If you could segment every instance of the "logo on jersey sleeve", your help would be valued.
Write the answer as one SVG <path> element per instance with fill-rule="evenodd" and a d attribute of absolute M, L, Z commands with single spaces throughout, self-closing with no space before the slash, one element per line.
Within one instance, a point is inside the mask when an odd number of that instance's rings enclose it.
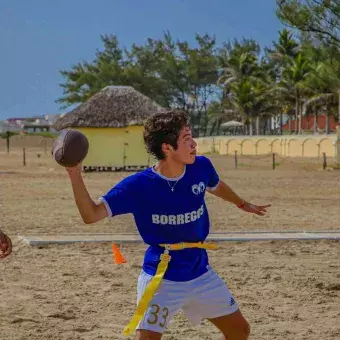
<path fill-rule="evenodd" d="M 200 195 L 198 194 L 204 193 L 205 188 L 205 184 L 202 182 L 198 183 L 200 184 L 194 184 L 192 187 L 192 192 L 196 195 Z"/>
<path fill-rule="evenodd" d="M 204 207 L 203 205 L 197 210 L 196 210 L 182 214 L 172 215 L 166 215 L 152 214 L 152 223 L 154 224 L 169 225 L 181 225 L 193 222 L 199 219 L 200 219 L 204 212 Z"/>

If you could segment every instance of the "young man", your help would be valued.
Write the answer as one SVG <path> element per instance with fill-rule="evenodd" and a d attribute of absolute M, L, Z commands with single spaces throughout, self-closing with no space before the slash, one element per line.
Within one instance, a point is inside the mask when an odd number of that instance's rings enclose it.
<path fill-rule="evenodd" d="M 193 324 L 197 324 L 203 319 L 207 319 L 221 331 L 225 340 L 246 340 L 249 335 L 249 325 L 242 315 L 237 304 L 224 282 L 209 265 L 207 253 L 204 242 L 209 232 L 209 217 L 204 199 L 205 191 L 234 204 L 245 211 L 262 216 L 269 205 L 261 206 L 252 205 L 243 200 L 226 184 L 220 179 L 209 159 L 203 156 L 196 156 L 196 144 L 192 136 L 187 116 L 184 112 L 171 111 L 166 113 L 158 113 L 149 118 L 145 124 L 144 139 L 148 152 L 158 158 L 158 163 L 144 171 L 128 176 L 110 190 L 96 202 L 91 199 L 82 179 L 81 172 L 81 165 L 67 169 L 72 185 L 76 204 L 85 223 L 95 223 L 105 218 L 130 213 L 134 215 L 137 228 L 144 242 L 149 245 L 144 258 L 143 269 L 138 280 L 138 307 L 136 313 L 125 332 L 129 334 L 137 328 L 137 340 L 159 340 L 173 316 L 182 309 Z M 170 250 L 177 246 L 179 250 Z"/>
<path fill-rule="evenodd" d="M 0 259 L 4 259 L 6 257 L 11 254 L 12 250 L 12 244 L 11 240 L 7 235 L 3 233 L 1 229 L 0 230 L 0 251 L 1 251 L 0 255 Z"/>

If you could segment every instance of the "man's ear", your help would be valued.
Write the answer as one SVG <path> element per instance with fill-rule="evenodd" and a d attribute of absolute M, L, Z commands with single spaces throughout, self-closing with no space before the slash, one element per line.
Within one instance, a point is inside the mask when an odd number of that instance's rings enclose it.
<path fill-rule="evenodd" d="M 166 143 L 162 143 L 162 150 L 165 155 L 169 155 L 167 154 L 169 153 L 171 149 L 170 148 L 171 146 L 170 145 Z"/>
<path fill-rule="evenodd" d="M 162 151 L 163 151 L 165 155 L 167 155 L 172 151 L 174 151 L 174 149 L 171 145 L 166 143 L 162 143 Z"/>

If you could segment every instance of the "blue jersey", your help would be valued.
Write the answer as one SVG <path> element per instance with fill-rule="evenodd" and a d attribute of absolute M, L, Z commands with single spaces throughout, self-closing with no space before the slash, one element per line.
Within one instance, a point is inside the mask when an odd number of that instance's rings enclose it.
<path fill-rule="evenodd" d="M 203 156 L 196 156 L 195 163 L 186 166 L 182 175 L 177 178 L 167 178 L 158 173 L 152 167 L 127 177 L 120 182 L 101 198 L 111 216 L 129 213 L 133 214 L 137 228 L 144 242 L 149 245 L 144 257 L 143 270 L 150 275 L 154 275 L 160 258 L 160 254 L 165 250 L 159 244 L 187 242 L 199 242 L 205 240 L 209 232 L 209 217 L 204 197 L 207 188 L 215 188 L 218 184 L 219 178 L 210 160 Z M 173 281 L 188 281 L 198 277 L 208 271 L 208 258 L 206 250 L 194 248 L 177 251 L 170 251 L 171 259 L 164 278 Z"/>

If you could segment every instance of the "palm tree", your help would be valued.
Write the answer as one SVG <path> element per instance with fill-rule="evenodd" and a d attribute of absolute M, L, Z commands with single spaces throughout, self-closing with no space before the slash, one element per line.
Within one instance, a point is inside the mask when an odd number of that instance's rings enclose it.
<path fill-rule="evenodd" d="M 322 46 L 316 46 L 313 40 L 307 35 L 303 43 L 303 49 L 306 55 L 313 61 L 312 65 L 313 71 L 308 78 L 307 84 L 313 91 L 311 98 L 310 104 L 315 104 L 319 109 L 321 105 L 326 105 L 326 101 L 328 106 L 327 115 L 331 112 L 335 115 L 337 114 L 338 121 L 340 122 L 340 52 L 338 47 L 321 45 Z"/>
<path fill-rule="evenodd" d="M 334 109 L 334 106 L 337 105 L 337 111 L 338 121 L 340 124 L 340 74 L 339 76 L 340 67 L 339 60 L 335 63 L 329 64 L 326 62 L 321 63 L 320 70 L 318 74 L 321 79 L 322 85 L 322 93 L 329 95 L 325 97 L 327 97 L 329 105 L 331 105 L 329 109 Z M 336 111 L 333 110 L 335 115 Z M 329 94 L 332 93 L 332 96 Z M 329 113 L 329 111 L 326 112 Z"/>
<path fill-rule="evenodd" d="M 243 53 L 240 57 L 237 63 L 230 65 L 223 70 L 221 75 L 217 82 L 217 84 L 226 88 L 228 87 L 230 83 L 241 80 L 245 78 L 254 80 L 265 79 L 265 74 L 263 70 L 259 65 L 256 56 L 249 53 Z"/>
<path fill-rule="evenodd" d="M 323 62 L 318 62 L 310 65 L 313 71 L 312 73 L 311 71 L 306 79 L 306 84 L 311 91 L 311 95 L 306 100 L 305 105 L 306 109 L 310 109 L 313 111 L 315 124 L 314 125 L 314 133 L 318 132 L 317 131 L 317 117 L 319 109 L 324 109 L 326 113 L 326 126 L 325 133 L 328 134 L 329 132 L 329 113 L 335 109 L 339 99 L 338 89 L 336 76 L 332 74 L 331 70 L 327 64 Z"/>
<path fill-rule="evenodd" d="M 225 100 L 220 100 L 222 101 L 215 101 L 210 104 L 208 111 L 208 118 L 210 123 L 212 124 L 210 132 L 210 136 L 214 134 L 216 130 L 216 134 L 219 135 L 220 131 L 221 125 L 224 121 L 232 119 L 239 119 L 239 116 L 235 110 L 234 110 L 229 102 Z"/>
<path fill-rule="evenodd" d="M 263 66 L 271 77 L 274 84 L 272 93 L 277 95 L 277 106 L 279 107 L 280 125 L 280 132 L 282 135 L 283 115 L 288 116 L 289 122 L 289 129 L 291 134 L 291 119 L 295 109 L 292 107 L 294 100 L 289 92 L 289 88 L 285 88 L 286 92 L 281 88 L 282 84 L 278 85 L 282 77 L 284 71 L 298 55 L 300 49 L 300 45 L 293 37 L 293 33 L 285 28 L 281 31 L 279 31 L 279 38 L 277 42 L 273 42 L 273 48 L 265 48 L 265 56 L 263 59 Z M 283 93 L 285 97 L 281 97 Z"/>
<path fill-rule="evenodd" d="M 259 134 L 259 127 L 260 117 L 267 117 L 277 111 L 278 108 L 275 102 L 271 97 L 268 90 L 268 85 L 260 81 L 255 82 L 250 79 L 244 79 L 240 81 L 230 84 L 230 91 L 227 99 L 233 107 L 241 116 L 243 121 L 248 128 L 251 136 L 253 135 L 253 120 L 256 116 L 256 133 Z"/>
<path fill-rule="evenodd" d="M 273 42 L 274 49 L 267 49 L 266 53 L 268 58 L 276 63 L 279 67 L 284 68 L 285 64 L 292 58 L 296 58 L 299 52 L 300 47 L 298 43 L 293 38 L 293 33 L 286 29 L 279 32 L 279 37 L 278 42 Z"/>
<path fill-rule="evenodd" d="M 286 67 L 283 71 L 281 80 L 279 84 L 280 88 L 286 89 L 286 93 L 292 91 L 293 91 L 295 98 L 295 116 L 296 120 L 295 133 L 301 133 L 302 129 L 302 106 L 305 93 L 306 89 L 306 80 L 312 69 L 310 62 L 301 52 L 295 58 L 290 60 Z"/>
<path fill-rule="evenodd" d="M 264 70 L 259 64 L 256 56 L 249 53 L 242 53 L 236 63 L 235 61 L 223 70 L 221 77 L 218 80 L 218 84 L 223 87 L 224 96 L 231 105 L 240 115 L 245 121 L 245 122 L 249 127 L 249 133 L 253 135 L 253 118 L 256 118 L 256 133 L 259 134 L 260 116 L 254 108 L 256 97 L 259 93 L 257 89 L 261 88 L 261 92 L 266 87 L 269 80 L 268 74 Z"/>

